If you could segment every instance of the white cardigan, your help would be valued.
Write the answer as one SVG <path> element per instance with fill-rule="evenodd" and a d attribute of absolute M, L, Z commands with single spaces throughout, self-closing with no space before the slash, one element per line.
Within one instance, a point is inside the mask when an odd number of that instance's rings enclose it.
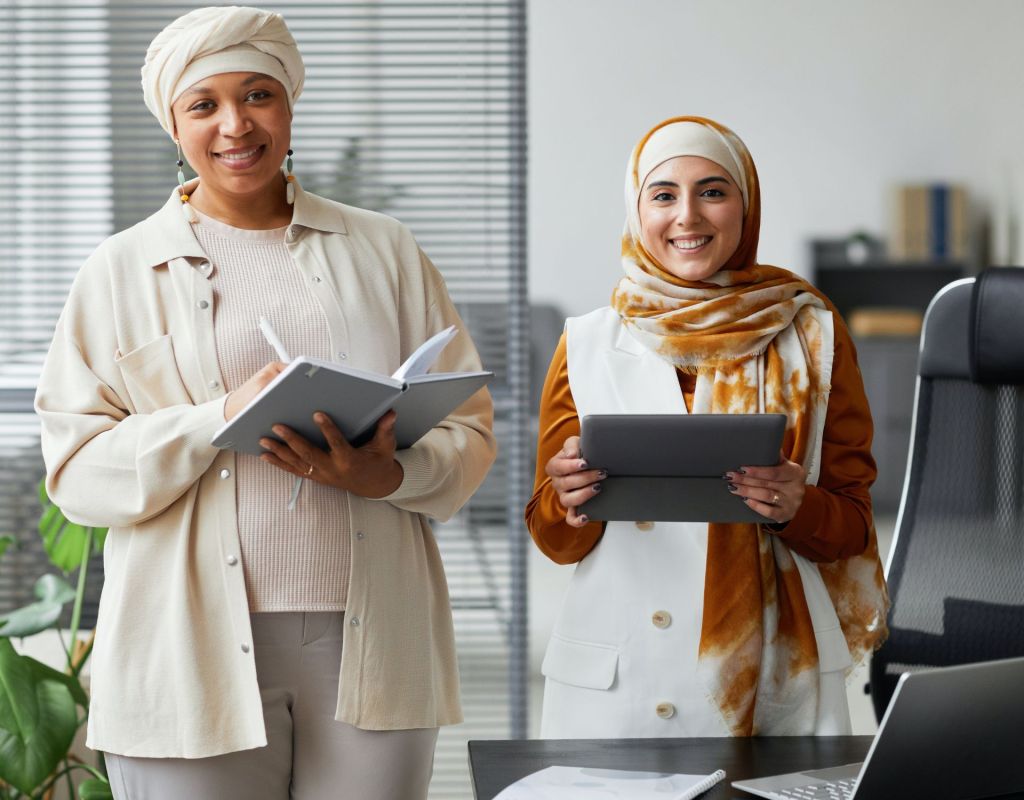
<path fill-rule="evenodd" d="M 202 758 L 266 745 L 237 531 L 234 453 L 211 447 L 210 437 L 223 423 L 224 390 L 213 339 L 213 297 L 206 257 L 182 214 L 176 190 L 161 211 L 104 242 L 79 272 L 57 326 L 36 396 L 50 496 L 74 522 L 111 528 L 105 545 L 105 578 L 92 663 L 92 697 L 88 733 L 89 747 L 129 756 Z M 496 454 L 490 397 L 483 389 L 413 447 L 397 454 L 406 477 L 391 496 L 376 501 L 346 495 L 352 559 L 345 642 L 340 667 L 336 718 L 365 729 L 406 729 L 451 724 L 461 720 L 453 627 L 443 566 L 427 518 L 449 519 L 480 485 Z M 464 329 L 438 273 L 404 226 L 389 218 L 298 191 L 285 242 L 327 316 L 332 352 L 345 352 L 350 366 L 390 374 L 423 340 L 452 323 Z M 448 345 L 437 365 L 441 371 L 477 370 L 481 363 L 467 333 Z"/>
<path fill-rule="evenodd" d="M 651 523 L 609 522 L 598 545 L 578 564 L 565 596 L 541 669 L 546 679 L 541 735 L 545 738 L 690 737 L 730 735 L 728 727 L 696 672 L 702 618 L 708 527 L 706 523 Z M 674 367 L 634 340 L 613 310 L 604 308 L 567 322 L 567 352 L 570 389 L 580 418 L 594 413 L 686 413 Z M 778 732 L 839 735 L 851 732 L 844 677 L 852 661 L 833 607 L 816 566 L 794 553 L 804 586 L 819 651 L 820 692 L 813 730 Z"/>

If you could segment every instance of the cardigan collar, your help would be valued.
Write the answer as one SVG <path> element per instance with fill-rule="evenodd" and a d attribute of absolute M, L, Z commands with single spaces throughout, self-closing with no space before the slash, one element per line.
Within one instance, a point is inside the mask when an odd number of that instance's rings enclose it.
<path fill-rule="evenodd" d="M 179 258 L 190 258 L 203 259 L 207 257 L 181 210 L 180 187 L 176 187 L 164 205 L 140 224 L 145 231 L 141 238 L 145 263 L 151 267 L 157 267 Z M 329 233 L 348 234 L 340 204 L 304 191 L 296 183 L 295 200 L 293 208 L 293 217 L 288 229 L 309 228 Z M 192 192 L 198 185 L 198 178 L 186 184 L 185 191 Z"/>

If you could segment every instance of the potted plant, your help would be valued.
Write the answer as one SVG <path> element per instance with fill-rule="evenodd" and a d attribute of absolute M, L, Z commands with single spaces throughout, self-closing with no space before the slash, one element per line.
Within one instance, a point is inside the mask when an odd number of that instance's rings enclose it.
<path fill-rule="evenodd" d="M 20 798 L 47 800 L 60 780 L 66 781 L 69 797 L 84 800 L 113 800 L 103 768 L 87 764 L 68 752 L 78 730 L 88 719 L 88 697 L 79 678 L 92 650 L 92 637 L 80 641 L 78 637 L 89 558 L 101 553 L 106 530 L 72 524 L 48 498 L 42 481 L 38 490 L 43 509 L 38 530 L 50 562 L 66 576 L 78 570 L 74 588 L 61 575 L 43 574 L 34 585 L 35 602 L 0 616 L 0 800 Z M 16 651 L 11 641 L 35 635 L 55 627 L 65 652 L 65 668 L 63 672 Z M 72 603 L 69 641 L 63 639 L 59 617 L 67 603 Z M 77 770 L 90 775 L 77 786 L 77 795 L 70 775 Z M 10 534 L 0 538 L 0 556 L 16 541 Z"/>

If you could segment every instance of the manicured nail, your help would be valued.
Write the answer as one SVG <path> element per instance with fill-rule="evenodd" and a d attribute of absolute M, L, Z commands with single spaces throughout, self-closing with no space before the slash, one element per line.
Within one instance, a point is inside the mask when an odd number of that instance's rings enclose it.
<path fill-rule="evenodd" d="M 608 474 L 606 470 L 600 470 L 598 474 L 599 479 L 603 480 L 603 479 L 607 478 Z"/>
<path fill-rule="evenodd" d="M 594 493 L 600 492 L 602 487 L 600 483 L 596 483 L 592 485 L 592 489 Z"/>
<path fill-rule="evenodd" d="M 727 472 L 722 475 L 722 479 L 724 480 L 731 481 L 734 479 L 734 474 L 730 472 Z"/>
<path fill-rule="evenodd" d="M 284 427 L 275 425 L 276 426 L 272 426 L 272 430 L 275 434 L 282 435 L 283 435 L 283 428 Z"/>
<path fill-rule="evenodd" d="M 580 460 L 578 464 L 578 469 L 580 470 L 584 470 L 588 469 L 588 465 L 586 461 L 584 460 Z"/>
<path fill-rule="evenodd" d="M 728 488 L 731 492 L 736 492 L 739 488 L 734 484 L 729 483 Z"/>
<path fill-rule="evenodd" d="M 586 524 L 590 522 L 589 517 L 585 515 L 581 515 L 580 518 L 584 524 Z"/>
<path fill-rule="evenodd" d="M 314 415 L 314 420 L 319 423 L 322 423 L 326 421 L 326 416 L 320 412 L 316 412 Z"/>
<path fill-rule="evenodd" d="M 742 468 L 741 467 L 738 471 L 739 474 L 743 475 L 747 474 L 746 470 Z"/>

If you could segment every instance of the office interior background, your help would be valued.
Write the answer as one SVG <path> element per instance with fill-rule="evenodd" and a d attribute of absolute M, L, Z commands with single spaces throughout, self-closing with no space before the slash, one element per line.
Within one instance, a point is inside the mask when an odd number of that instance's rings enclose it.
<path fill-rule="evenodd" d="M 307 189 L 390 213 L 408 224 L 443 273 L 489 368 L 494 370 L 500 460 L 480 493 L 454 521 L 436 528 L 452 589 L 467 721 L 443 732 L 439 742 L 432 797 L 469 798 L 465 740 L 535 736 L 539 728 L 540 660 L 571 567 L 550 565 L 529 543 L 521 513 L 532 482 L 537 390 L 564 318 L 605 304 L 618 277 L 624 164 L 634 141 L 659 119 L 680 114 L 709 116 L 732 127 L 748 143 L 763 188 L 760 260 L 830 284 L 852 303 L 921 312 L 921 297 L 953 274 L 968 275 L 988 264 L 1024 264 L 1024 105 L 1020 101 L 1024 7 L 1014 0 L 817 3 L 812 0 L 699 2 L 695 0 L 537 0 L 306 2 L 263 3 L 285 15 L 307 62 L 307 89 L 296 110 L 295 173 Z M 39 365 L 74 272 L 99 241 L 159 208 L 175 184 L 174 148 L 143 106 L 137 73 L 150 38 L 171 19 L 203 3 L 48 0 L 0 0 L 0 150 L 6 160 L 7 186 L 0 199 L 0 532 L 16 539 L 0 560 L 0 614 L 31 601 L 33 582 L 47 566 L 34 529 L 41 511 L 35 490 L 42 471 L 31 398 Z M 916 331 L 884 327 L 866 326 L 858 339 L 879 435 L 880 484 L 876 498 L 883 542 L 891 535 L 905 463 Z M 899 186 L 947 187 L 963 193 L 957 247 L 910 252 L 899 240 L 907 216 Z M 875 729 L 861 670 L 849 680 L 856 734 Z M 59 663 L 60 642 L 38 635 L 17 645 Z M 102 576 L 93 558 L 86 620 L 91 619 Z"/>

